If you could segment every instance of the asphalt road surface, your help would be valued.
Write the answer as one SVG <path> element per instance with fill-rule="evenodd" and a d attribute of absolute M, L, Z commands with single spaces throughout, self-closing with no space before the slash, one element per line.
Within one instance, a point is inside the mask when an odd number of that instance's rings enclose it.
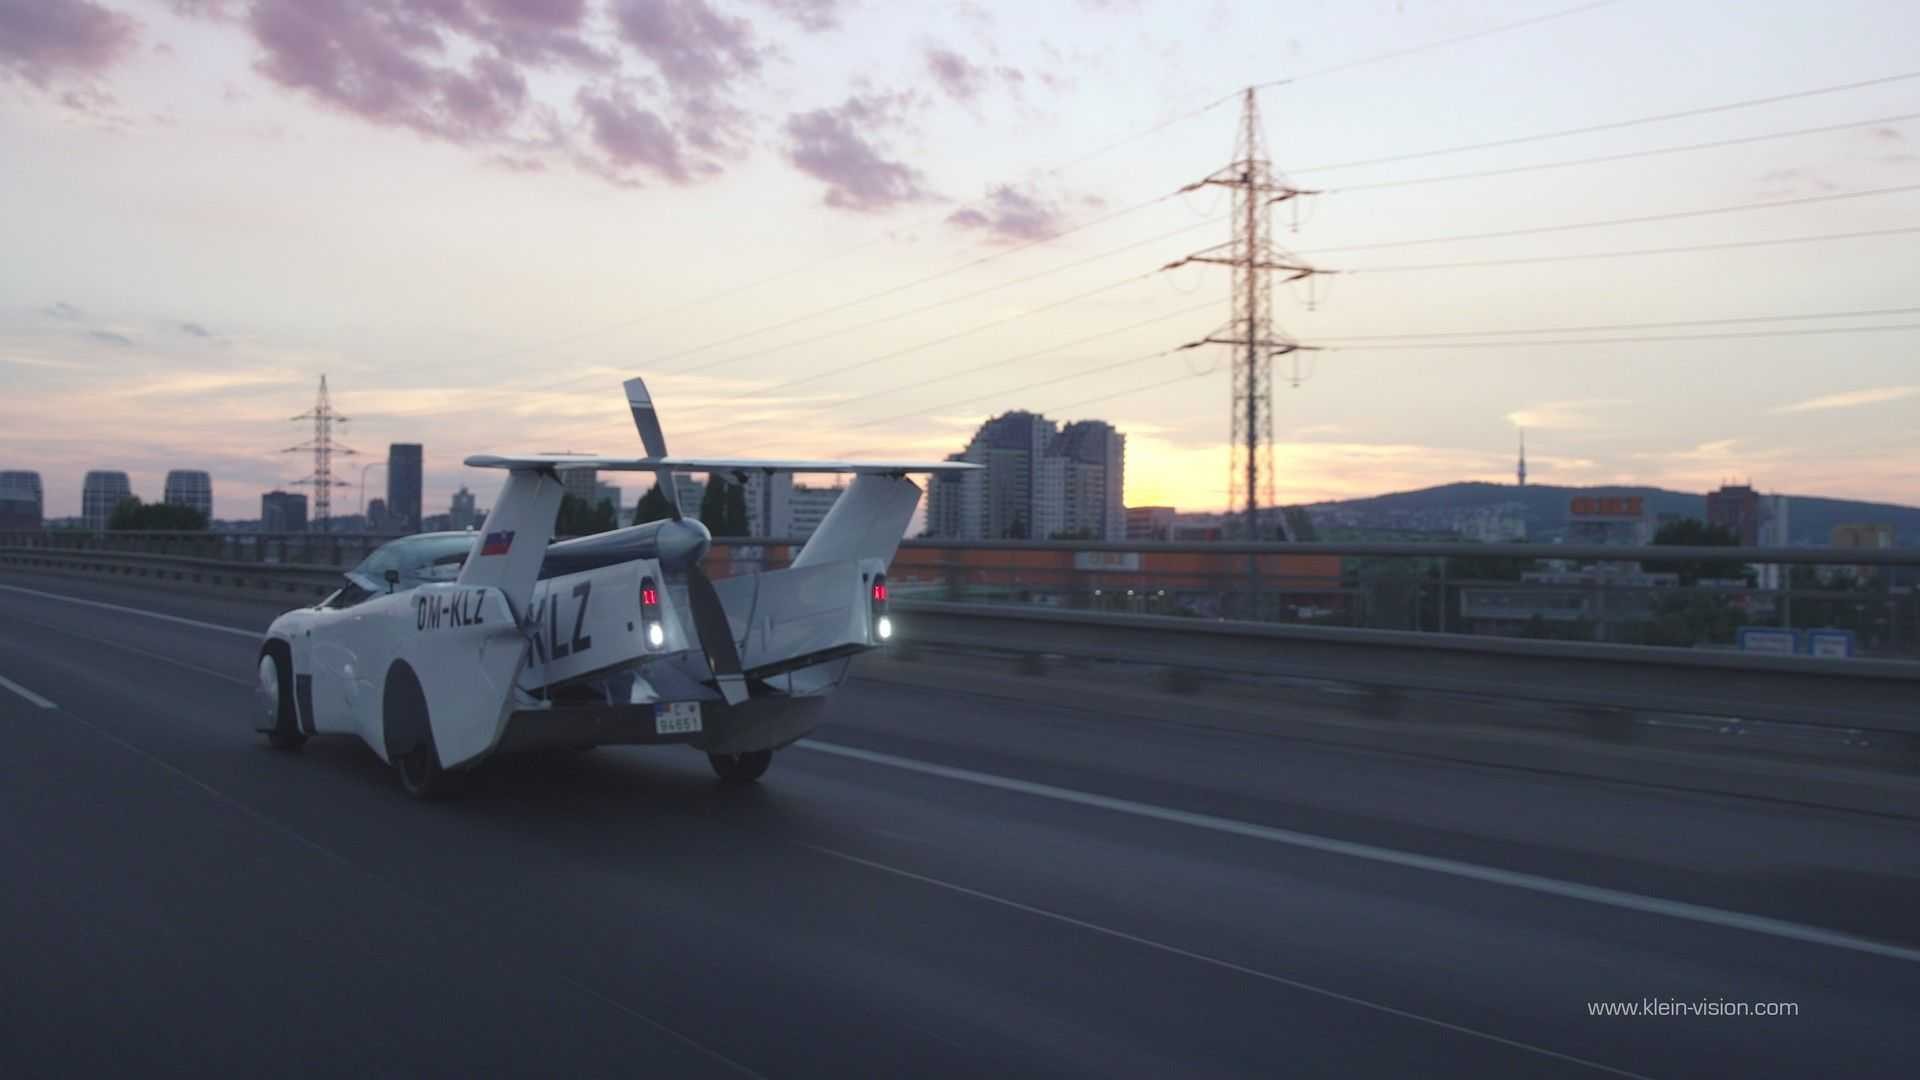
<path fill-rule="evenodd" d="M 0 1074 L 593 1075 L 1913 1076 L 1920 1049 L 1920 826 L 1913 821 L 1303 743 L 1283 738 L 1103 716 L 1074 704 L 853 679 L 814 738 L 781 752 L 761 786 L 720 788 L 700 755 L 678 748 L 604 750 L 493 762 L 452 803 L 417 804 L 358 742 L 317 739 L 296 755 L 271 751 L 251 729 L 251 675 L 265 607 L 75 579 L 4 575 L 0 593 Z M 1601 1002 L 1660 1007 L 1788 1005 L 1797 1015 L 1593 1015 Z"/>

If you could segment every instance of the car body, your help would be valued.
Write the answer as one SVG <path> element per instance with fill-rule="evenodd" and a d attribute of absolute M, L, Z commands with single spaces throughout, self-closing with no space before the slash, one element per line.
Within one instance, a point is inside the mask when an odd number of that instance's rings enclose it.
<path fill-rule="evenodd" d="M 311 607 L 286 612 L 272 623 L 258 653 L 259 729 L 277 746 L 294 749 L 311 736 L 357 736 L 398 770 L 408 791 L 431 795 L 449 773 L 474 767 L 495 754 L 539 747 L 682 743 L 706 752 L 723 779 L 756 780 L 775 751 L 816 726 L 826 695 L 844 679 L 850 657 L 881 645 L 892 633 L 885 574 L 920 495 L 906 471 L 965 467 L 923 462 L 864 463 L 671 459 L 657 451 L 639 460 L 560 455 L 468 458 L 469 465 L 507 469 L 509 479 L 484 527 L 474 532 L 418 534 L 388 542 L 347 573 L 341 588 Z M 701 567 L 712 540 L 700 522 L 677 517 L 583 538 L 549 543 L 566 469 L 647 469 L 669 484 L 673 468 L 743 481 L 753 471 L 850 471 L 855 479 L 787 568 L 709 580 Z M 627 383 L 637 422 L 652 408 L 638 379 Z"/>

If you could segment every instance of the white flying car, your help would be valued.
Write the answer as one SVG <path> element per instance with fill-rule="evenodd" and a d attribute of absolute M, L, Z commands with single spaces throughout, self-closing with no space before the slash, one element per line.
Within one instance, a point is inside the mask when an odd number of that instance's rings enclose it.
<path fill-rule="evenodd" d="M 749 783 L 765 773 L 774 750 L 806 735 L 819 721 L 826 696 L 845 677 L 850 658 L 891 637 L 886 572 L 921 494 L 907 474 L 975 469 L 953 462 L 864 462 L 670 457 L 645 384 L 637 377 L 624 385 L 647 457 L 630 459 L 577 455 L 473 456 L 466 465 L 508 470 L 508 480 L 479 532 L 417 534 L 382 545 L 346 575 L 346 584 L 315 606 L 284 613 L 271 624 L 258 656 L 258 727 L 276 747 L 293 750 L 315 735 L 356 735 L 396 769 L 407 792 L 425 798 L 445 789 L 449 776 L 498 754 L 530 748 L 679 743 L 705 752 L 722 780 Z M 787 569 L 710 580 L 700 567 L 712 539 L 701 522 L 681 515 L 674 472 L 702 472 L 740 482 L 758 472 L 852 473 L 855 478 Z M 573 468 L 652 471 L 673 505 L 672 518 L 573 540 L 550 542 L 563 492 L 561 473 Z"/>

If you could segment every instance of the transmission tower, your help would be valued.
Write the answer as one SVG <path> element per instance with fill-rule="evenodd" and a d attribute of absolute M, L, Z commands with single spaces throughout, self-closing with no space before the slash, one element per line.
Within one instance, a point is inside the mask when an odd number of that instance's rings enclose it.
<path fill-rule="evenodd" d="M 344 479 L 336 480 L 331 472 L 333 455 L 353 456 L 357 451 L 335 441 L 332 428 L 335 423 L 346 423 L 349 418 L 336 413 L 331 403 L 325 374 L 320 377 L 318 392 L 314 408 L 289 419 L 296 422 L 312 421 L 313 437 L 308 442 L 284 449 L 283 453 L 312 452 L 313 472 L 303 479 L 293 482 L 293 486 L 311 487 L 314 491 L 313 513 L 310 528 L 315 531 L 330 532 L 331 491 L 335 488 L 344 488 L 352 486 Z"/>
<path fill-rule="evenodd" d="M 1266 536 L 1262 515 L 1274 502 L 1272 359 L 1312 349 L 1275 332 L 1272 317 L 1272 284 L 1276 274 L 1284 284 L 1322 272 L 1276 247 L 1272 240 L 1271 205 L 1313 193 L 1276 179 L 1264 145 L 1255 90 L 1245 90 L 1233 163 L 1181 190 L 1190 191 L 1205 187 L 1223 187 L 1233 191 L 1232 239 L 1169 264 L 1166 270 L 1194 262 L 1222 265 L 1233 268 L 1232 321 L 1209 336 L 1181 347 L 1187 349 L 1209 344 L 1227 345 L 1233 349 L 1229 510 L 1244 512 L 1245 538 L 1252 541 Z M 1296 358 L 1289 381 L 1297 386 L 1302 377 Z"/>

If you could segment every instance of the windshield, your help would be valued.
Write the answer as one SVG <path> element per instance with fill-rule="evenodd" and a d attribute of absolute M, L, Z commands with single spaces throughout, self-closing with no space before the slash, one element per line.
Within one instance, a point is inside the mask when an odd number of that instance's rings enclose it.
<path fill-rule="evenodd" d="M 376 549 L 346 575 L 350 582 L 374 594 L 388 592 L 387 571 L 398 571 L 399 579 L 393 591 L 406 591 L 426 583 L 454 581 L 474 543 L 475 534 L 471 532 L 446 532 L 411 536 L 392 541 Z"/>

